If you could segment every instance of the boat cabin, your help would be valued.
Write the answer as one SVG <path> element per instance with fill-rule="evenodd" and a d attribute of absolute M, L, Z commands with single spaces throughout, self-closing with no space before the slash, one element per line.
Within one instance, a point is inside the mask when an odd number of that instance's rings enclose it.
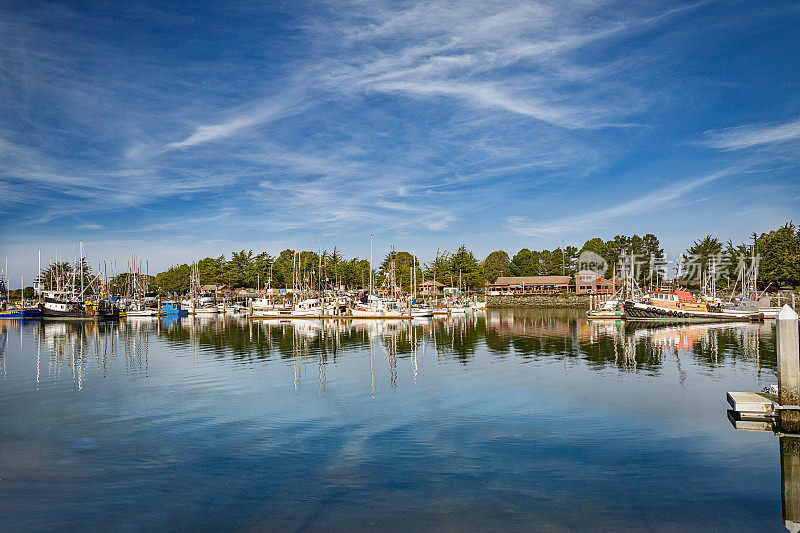
<path fill-rule="evenodd" d="M 649 304 L 668 309 L 698 311 L 704 312 L 708 310 L 706 304 L 698 301 L 692 294 L 687 291 L 678 290 L 668 291 L 658 290 L 650 293 L 649 298 Z"/>
<path fill-rule="evenodd" d="M 188 310 L 182 308 L 182 304 L 179 302 L 163 302 L 161 306 L 161 313 L 167 315 L 188 316 Z"/>

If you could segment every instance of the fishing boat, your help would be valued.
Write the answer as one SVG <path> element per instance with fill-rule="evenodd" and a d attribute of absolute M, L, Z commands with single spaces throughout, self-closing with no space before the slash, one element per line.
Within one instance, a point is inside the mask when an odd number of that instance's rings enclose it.
<path fill-rule="evenodd" d="M 128 309 L 124 312 L 126 317 L 154 317 L 159 315 L 159 311 L 155 309 Z"/>
<path fill-rule="evenodd" d="M 698 300 L 689 292 L 676 289 L 670 292 L 662 290 L 652 292 L 640 301 L 625 300 L 623 306 L 626 319 L 687 319 L 740 320 L 753 320 L 764 319 L 760 313 L 738 314 L 724 313 L 720 307 Z"/>
<path fill-rule="evenodd" d="M 211 315 L 217 315 L 221 312 L 217 306 L 210 305 L 212 306 L 208 306 L 196 307 L 194 309 L 194 315 L 202 315 L 206 316 Z"/>
<path fill-rule="evenodd" d="M 26 307 L 23 299 L 21 307 L 13 306 L 9 305 L 9 297 L 8 286 L 6 282 L 3 278 L 0 278 L 0 319 L 31 319 L 42 318 L 42 313 L 36 308 Z"/>
<path fill-rule="evenodd" d="M 124 312 L 126 317 L 145 317 L 158 316 L 159 312 L 158 309 L 149 306 L 140 300 L 136 300 L 128 304 Z"/>
<path fill-rule="evenodd" d="M 250 318 L 264 319 L 279 318 L 284 319 L 288 319 L 293 317 L 291 308 L 274 308 L 272 309 L 263 309 L 255 310 L 250 314 Z"/>
<path fill-rule="evenodd" d="M 183 308 L 181 302 L 168 301 L 166 302 L 162 302 L 161 309 L 161 314 L 167 316 L 176 316 L 180 317 L 189 315 L 189 311 Z"/>
<path fill-rule="evenodd" d="M 0 311 L 0 319 L 41 319 L 43 316 L 40 310 L 33 308 L 16 308 L 10 307 Z"/>
<path fill-rule="evenodd" d="M 412 306 L 410 312 L 410 316 L 416 318 L 422 318 L 433 317 L 433 311 L 430 307 L 420 306 Z"/>
<path fill-rule="evenodd" d="M 111 301 L 104 299 L 96 303 L 90 302 L 82 302 L 75 299 L 73 295 L 56 291 L 45 291 L 43 301 L 38 305 L 38 309 L 42 314 L 42 318 L 76 319 L 81 320 L 119 320 L 119 309 Z"/>
<path fill-rule="evenodd" d="M 625 314 L 620 300 L 612 298 L 603 303 L 603 305 L 597 309 L 594 309 L 587 312 L 587 319 L 598 319 L 600 320 L 605 319 L 620 320 L 625 318 Z"/>
<path fill-rule="evenodd" d="M 323 308 L 321 300 L 317 298 L 309 298 L 298 303 L 297 307 L 291 311 L 291 316 L 296 317 L 319 317 L 323 316 Z"/>
<path fill-rule="evenodd" d="M 278 309 L 279 307 L 272 298 L 256 298 L 252 300 L 251 306 L 254 312 L 258 311 L 271 310 Z"/>
<path fill-rule="evenodd" d="M 758 277 L 759 271 L 755 253 L 755 243 L 751 246 L 750 266 L 746 269 L 741 267 L 733 289 L 735 294 L 739 285 L 740 293 L 721 305 L 722 312 L 733 315 L 744 316 L 759 313 L 765 318 L 775 319 L 782 308 L 770 306 L 770 297 L 763 297 L 766 291 L 758 292 Z M 711 295 L 716 297 L 713 283 L 716 276 L 711 275 Z M 712 260 L 709 271 L 715 273 L 716 267 L 715 261 Z"/>

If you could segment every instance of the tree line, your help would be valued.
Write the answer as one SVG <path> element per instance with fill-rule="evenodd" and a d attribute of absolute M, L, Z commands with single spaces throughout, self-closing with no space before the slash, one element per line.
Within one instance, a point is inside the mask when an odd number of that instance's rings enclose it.
<path fill-rule="evenodd" d="M 641 283 L 648 283 L 654 276 L 699 279 L 712 268 L 721 286 L 735 282 L 741 269 L 750 267 L 753 254 L 757 257 L 760 282 L 780 286 L 800 286 L 800 228 L 789 222 L 776 229 L 752 236 L 752 243 L 723 242 L 717 236 L 707 235 L 693 242 L 676 261 L 675 271 L 667 273 L 664 251 L 656 235 L 619 235 L 607 240 L 597 237 L 588 240 L 579 248 L 570 245 L 550 250 L 521 249 L 512 256 L 504 250 L 493 251 L 482 262 L 463 244 L 453 251 L 438 251 L 433 259 L 423 263 L 406 251 L 390 251 L 371 271 L 369 259 L 346 258 L 338 250 L 319 252 L 285 249 L 275 256 L 265 252 L 255 253 L 251 250 L 233 251 L 230 256 L 206 257 L 197 262 L 201 285 L 227 285 L 232 288 L 260 287 L 290 288 L 294 286 L 357 289 L 369 287 L 371 273 L 375 288 L 386 284 L 393 269 L 395 282 L 399 289 L 407 291 L 411 288 L 415 268 L 417 282 L 435 280 L 449 286 L 460 286 L 464 289 L 478 289 L 502 276 L 575 275 L 579 269 L 588 268 L 605 277 L 612 277 L 622 262 L 633 256 L 638 263 L 635 274 Z M 151 292 L 180 294 L 190 290 L 191 264 L 183 263 L 152 276 L 120 274 L 110 279 L 108 285 L 112 293 L 122 295 L 131 290 L 132 285 L 148 287 Z M 73 272 L 75 265 L 63 262 L 50 264 L 42 272 L 47 288 L 78 278 Z M 94 277 L 90 266 L 84 260 L 82 267 L 85 281 Z"/>

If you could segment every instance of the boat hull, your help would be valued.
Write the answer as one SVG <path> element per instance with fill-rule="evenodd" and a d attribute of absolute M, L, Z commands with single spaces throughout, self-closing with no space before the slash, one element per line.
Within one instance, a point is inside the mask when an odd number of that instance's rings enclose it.
<path fill-rule="evenodd" d="M 622 311 L 616 310 L 598 310 L 594 311 L 587 311 L 587 318 L 593 320 L 621 320 L 626 318 L 626 314 Z"/>
<path fill-rule="evenodd" d="M 729 321 L 756 320 L 763 319 L 763 316 L 759 314 L 733 314 L 721 312 L 701 311 L 684 309 L 682 310 L 665 308 L 649 304 L 627 301 L 624 305 L 624 312 L 626 320 L 673 320 L 680 319 Z"/>
<path fill-rule="evenodd" d="M 101 312 L 91 315 L 87 314 L 85 310 L 81 309 L 75 309 L 67 311 L 60 311 L 46 308 L 40 304 L 39 309 L 42 314 L 42 318 L 49 319 L 85 320 L 96 320 L 100 321 L 113 320 L 119 320 L 119 312 Z"/>
<path fill-rule="evenodd" d="M 154 317 L 159 315 L 159 312 L 156 310 L 127 310 L 126 313 L 126 317 Z"/>
<path fill-rule="evenodd" d="M 37 309 L 10 309 L 8 310 L 0 310 L 0 319 L 39 319 L 43 316 L 41 312 Z"/>

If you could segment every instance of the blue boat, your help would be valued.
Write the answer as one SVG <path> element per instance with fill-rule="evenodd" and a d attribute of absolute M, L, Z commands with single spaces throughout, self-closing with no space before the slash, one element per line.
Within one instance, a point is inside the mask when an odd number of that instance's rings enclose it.
<path fill-rule="evenodd" d="M 27 309 L 12 308 L 4 310 L 0 310 L 0 319 L 39 319 L 43 317 L 42 312 L 37 309 Z"/>
<path fill-rule="evenodd" d="M 11 307 L 8 296 L 8 287 L 6 279 L 0 277 L 0 319 L 33 319 L 42 318 L 42 313 L 38 309 L 32 308 L 25 308 Z"/>
<path fill-rule="evenodd" d="M 180 302 L 163 302 L 161 306 L 161 314 L 165 315 L 176 316 L 188 316 L 189 313 L 188 310 L 183 309 Z"/>

